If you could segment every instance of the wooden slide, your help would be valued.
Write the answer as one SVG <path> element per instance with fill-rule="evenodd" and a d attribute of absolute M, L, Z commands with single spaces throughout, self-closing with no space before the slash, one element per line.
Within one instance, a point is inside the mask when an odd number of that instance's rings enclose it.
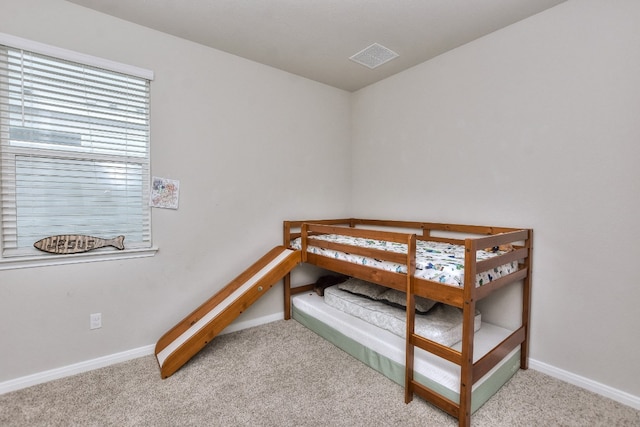
<path fill-rule="evenodd" d="M 155 346 L 155 354 L 158 361 L 163 379 L 170 376 L 189 360 L 232 322 L 245 310 L 302 261 L 300 251 L 294 251 L 278 245 L 270 251 L 231 282 L 161 337 Z"/>

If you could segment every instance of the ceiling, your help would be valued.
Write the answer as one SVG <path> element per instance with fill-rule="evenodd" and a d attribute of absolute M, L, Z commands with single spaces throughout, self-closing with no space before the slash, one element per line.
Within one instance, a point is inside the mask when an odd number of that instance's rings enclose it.
<path fill-rule="evenodd" d="M 66 0 L 73 3 L 267 65 L 348 91 L 355 91 L 492 32 L 559 4 L 567 0 Z M 376 42 L 397 53 L 398 57 L 374 69 L 358 64 L 348 58 Z"/>

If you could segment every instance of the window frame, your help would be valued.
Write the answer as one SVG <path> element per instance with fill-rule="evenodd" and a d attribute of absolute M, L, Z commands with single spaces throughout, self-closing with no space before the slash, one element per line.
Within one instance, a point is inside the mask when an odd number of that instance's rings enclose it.
<path fill-rule="evenodd" d="M 100 250 L 74 254 L 49 254 L 44 252 L 20 256 L 2 257 L 2 239 L 0 239 L 0 270 L 67 264 L 123 259 L 137 258 L 153 256 L 159 249 L 153 245 L 151 218 L 151 208 L 149 208 L 149 247 L 109 251 Z M 0 33 L 0 44 L 19 49 L 60 59 L 130 75 L 152 81 L 154 77 L 153 71 L 73 51 L 52 46 L 18 37 L 4 33 Z M 151 179 L 150 148 L 148 145 L 148 176 L 144 178 L 147 182 Z M 143 199 L 142 203 L 149 203 Z"/>

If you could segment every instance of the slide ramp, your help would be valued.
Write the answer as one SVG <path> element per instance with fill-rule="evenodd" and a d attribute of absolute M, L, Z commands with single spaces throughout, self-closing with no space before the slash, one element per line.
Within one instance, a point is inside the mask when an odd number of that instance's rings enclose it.
<path fill-rule="evenodd" d="M 238 317 L 243 312 L 302 261 L 300 251 L 289 250 L 283 246 L 277 246 L 266 254 L 232 281 L 225 287 L 190 314 L 160 338 L 155 347 L 155 354 L 159 364 L 162 378 L 168 378 L 181 367 Z"/>

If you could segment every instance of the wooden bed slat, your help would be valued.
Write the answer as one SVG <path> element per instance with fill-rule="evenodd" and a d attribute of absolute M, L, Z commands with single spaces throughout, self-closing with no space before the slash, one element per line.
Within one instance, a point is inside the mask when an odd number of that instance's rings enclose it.
<path fill-rule="evenodd" d="M 495 291 L 507 285 L 509 285 L 522 280 L 526 278 L 528 274 L 528 269 L 524 267 L 520 267 L 518 270 L 508 275 L 495 279 L 487 284 L 478 288 L 476 294 L 476 299 L 480 300 L 486 297 Z"/>
<path fill-rule="evenodd" d="M 504 227 L 484 226 L 475 225 L 453 224 L 442 223 L 422 222 L 422 227 L 425 231 L 425 233 L 436 230 L 437 231 L 482 235 L 489 235 L 512 232 L 521 230 L 522 229 Z"/>
<path fill-rule="evenodd" d="M 388 251 L 379 250 L 371 248 L 366 248 L 343 244 L 317 239 L 310 239 L 308 244 L 315 247 L 334 250 L 346 253 L 354 254 L 396 263 L 405 264 L 407 254 Z"/>
<path fill-rule="evenodd" d="M 510 353 L 514 349 L 519 345 L 523 343 L 526 337 L 524 327 L 520 327 L 501 343 L 474 364 L 473 369 L 473 384 L 480 379 Z"/>
<path fill-rule="evenodd" d="M 408 234 L 406 233 L 401 233 L 377 230 L 339 227 L 330 225 L 312 224 L 308 224 L 306 229 L 310 232 L 314 232 L 324 234 L 346 235 L 368 239 L 382 240 L 399 243 L 406 243 Z"/>
<path fill-rule="evenodd" d="M 479 273 L 490 270 L 496 267 L 516 261 L 522 259 L 526 258 L 528 251 L 523 248 L 508 252 L 501 255 L 477 262 L 476 267 L 477 273 Z"/>
<path fill-rule="evenodd" d="M 463 298 L 463 289 L 455 286 L 447 285 L 432 281 L 417 278 L 415 285 L 415 291 L 416 295 L 460 308 L 463 308 L 464 303 Z"/>
<path fill-rule="evenodd" d="M 464 246 L 465 242 L 464 239 L 459 239 L 447 237 L 427 236 L 418 236 L 418 240 L 436 242 L 447 243 Z"/>
<path fill-rule="evenodd" d="M 479 249 L 483 249 L 516 242 L 526 240 L 529 234 L 528 230 L 520 230 L 516 231 L 502 232 L 501 233 L 489 236 L 476 239 L 477 244 Z"/>
<path fill-rule="evenodd" d="M 406 275 L 377 269 L 373 269 L 367 266 L 359 265 L 326 257 L 316 254 L 308 253 L 306 262 L 328 270 L 344 274 L 375 283 L 379 284 L 402 291 L 406 291 Z"/>
<path fill-rule="evenodd" d="M 389 220 L 367 219 L 351 219 L 352 223 L 356 225 L 360 225 L 393 228 L 412 229 L 416 232 L 421 231 L 423 223 L 416 221 Z"/>

